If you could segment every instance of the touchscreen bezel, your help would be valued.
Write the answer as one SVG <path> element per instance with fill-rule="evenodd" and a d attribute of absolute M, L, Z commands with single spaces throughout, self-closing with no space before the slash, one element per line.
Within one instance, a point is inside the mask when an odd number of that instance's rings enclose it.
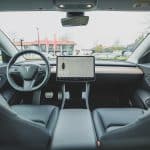
<path fill-rule="evenodd" d="M 95 57 L 94 56 L 57 56 L 57 60 L 56 63 L 57 61 L 56 68 L 56 80 L 62 82 L 90 82 L 95 81 L 95 61 Z M 94 76 L 92 77 L 58 77 L 58 61 L 59 57 L 67 57 L 71 58 L 71 57 L 75 58 L 79 58 L 80 57 L 80 58 L 85 57 L 83 58 L 88 57 L 93 58 L 93 74 Z"/>

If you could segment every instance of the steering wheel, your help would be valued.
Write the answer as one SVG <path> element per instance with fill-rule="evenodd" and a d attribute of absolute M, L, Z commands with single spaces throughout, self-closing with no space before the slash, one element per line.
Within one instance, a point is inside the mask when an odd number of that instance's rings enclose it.
<path fill-rule="evenodd" d="M 50 65 L 46 57 L 41 53 L 37 51 L 33 50 L 26 50 L 18 53 L 13 57 L 12 58 L 8 64 L 7 69 L 7 78 L 9 83 L 12 87 L 18 91 L 25 92 L 31 92 L 39 89 L 43 87 L 47 82 L 50 76 Z M 16 60 L 21 56 L 25 55 L 26 54 L 36 54 L 40 56 L 45 63 L 46 65 L 44 66 L 33 63 L 26 63 L 22 64 L 20 63 L 19 65 L 15 65 Z M 18 85 L 12 76 L 14 74 L 19 74 L 19 75 L 22 79 L 23 83 L 22 85 Z M 44 75 L 44 77 L 41 82 L 35 85 L 36 82 L 38 78 L 40 73 L 43 73 Z"/>

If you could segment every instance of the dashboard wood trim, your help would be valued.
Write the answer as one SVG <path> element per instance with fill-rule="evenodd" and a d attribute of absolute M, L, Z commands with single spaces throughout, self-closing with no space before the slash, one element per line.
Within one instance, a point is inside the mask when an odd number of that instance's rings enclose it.
<path fill-rule="evenodd" d="M 100 66 L 95 68 L 95 72 L 101 74 L 129 74 L 133 75 L 131 74 L 139 75 L 143 75 L 143 71 L 139 68 L 137 67 L 120 67 L 116 66 L 118 67 L 114 66 Z"/>
<path fill-rule="evenodd" d="M 133 75 L 131 74 L 136 75 L 143 75 L 143 71 L 138 67 L 127 67 L 113 66 L 96 66 L 95 69 L 95 73 L 98 74 L 126 74 Z M 51 69 L 51 73 L 56 73 L 56 67 L 53 66 Z"/>

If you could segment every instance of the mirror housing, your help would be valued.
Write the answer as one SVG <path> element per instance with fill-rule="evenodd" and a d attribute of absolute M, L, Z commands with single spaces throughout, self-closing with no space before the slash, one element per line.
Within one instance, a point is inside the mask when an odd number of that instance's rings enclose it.
<path fill-rule="evenodd" d="M 66 27 L 77 26 L 83 26 L 87 25 L 89 20 L 89 16 L 84 16 L 84 13 L 82 12 L 69 12 L 68 11 L 67 16 L 66 18 L 62 18 L 61 21 L 62 26 Z"/>

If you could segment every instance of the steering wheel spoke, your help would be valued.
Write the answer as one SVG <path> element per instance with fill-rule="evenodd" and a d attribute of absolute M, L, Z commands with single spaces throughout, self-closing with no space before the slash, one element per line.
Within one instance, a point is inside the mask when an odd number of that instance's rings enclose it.
<path fill-rule="evenodd" d="M 35 79 L 31 80 L 23 80 L 23 86 L 24 90 L 28 90 L 32 89 L 35 83 Z"/>
<path fill-rule="evenodd" d="M 39 73 L 43 73 L 46 72 L 46 67 L 42 65 L 39 65 L 38 67 L 38 71 Z"/>
<path fill-rule="evenodd" d="M 19 67 L 15 66 L 12 66 L 9 70 L 9 74 L 14 74 L 19 73 Z"/>

